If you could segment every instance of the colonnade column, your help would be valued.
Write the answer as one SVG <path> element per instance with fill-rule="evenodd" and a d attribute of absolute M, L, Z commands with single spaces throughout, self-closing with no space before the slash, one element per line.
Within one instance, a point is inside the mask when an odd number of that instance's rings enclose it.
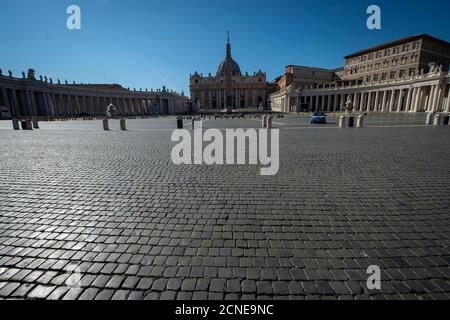
<path fill-rule="evenodd" d="M 389 112 L 393 112 L 393 109 L 395 101 L 395 90 L 391 90 L 390 98 L 389 103 Z"/>
<path fill-rule="evenodd" d="M 333 108 L 333 112 L 336 112 L 338 105 L 338 95 L 336 94 L 334 95 Z"/>
<path fill-rule="evenodd" d="M 365 93 L 363 92 L 361 92 L 359 102 L 359 111 L 363 111 L 363 110 L 365 107 Z"/>
<path fill-rule="evenodd" d="M 427 106 L 427 111 L 432 111 L 433 106 L 433 102 L 435 94 L 436 88 L 435 90 L 435 86 L 431 86 L 430 93 L 428 97 Z"/>
<path fill-rule="evenodd" d="M 12 110 L 8 95 L 7 96 L 7 92 L 5 88 L 2 88 L 1 91 L 1 95 L 2 95 L 5 106 L 5 107 L 9 109 L 12 115 L 14 114 L 14 111 Z"/>
<path fill-rule="evenodd" d="M 326 105 L 325 101 L 326 95 L 322 95 L 321 98 L 322 96 L 321 106 L 321 110 L 319 111 L 325 111 Z"/>
<path fill-rule="evenodd" d="M 409 112 L 410 108 L 410 107 L 413 91 L 415 89 L 411 88 L 409 90 L 408 88 L 407 97 L 405 109 L 406 112 Z"/>
<path fill-rule="evenodd" d="M 450 88 L 449 86 L 447 97 L 446 107 L 445 110 L 446 112 L 450 112 Z"/>
<path fill-rule="evenodd" d="M 345 94 L 341 94 L 340 106 L 340 110 L 338 110 L 342 112 L 344 110 L 345 102 L 346 95 Z"/>
<path fill-rule="evenodd" d="M 422 103 L 424 92 L 423 88 L 422 87 L 418 87 L 417 89 L 417 93 L 416 104 L 414 107 L 416 109 L 414 109 L 417 113 L 422 107 Z"/>
<path fill-rule="evenodd" d="M 405 90 L 401 89 L 400 88 L 399 93 L 397 104 L 397 110 L 395 111 L 400 112 L 401 112 L 402 105 L 403 103 L 403 99 L 404 91 Z"/>
<path fill-rule="evenodd" d="M 371 91 L 367 93 L 367 101 L 365 106 L 365 110 L 366 112 L 371 111 L 372 101 L 372 93 Z"/>

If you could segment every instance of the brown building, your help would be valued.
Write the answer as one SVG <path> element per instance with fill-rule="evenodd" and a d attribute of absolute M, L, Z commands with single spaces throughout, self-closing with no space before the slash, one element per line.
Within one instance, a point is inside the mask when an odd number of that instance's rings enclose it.
<path fill-rule="evenodd" d="M 241 70 L 237 62 L 232 58 L 231 51 L 231 45 L 228 38 L 225 60 L 219 64 L 216 74 L 205 76 L 196 72 L 190 76 L 190 89 L 191 99 L 197 111 L 205 109 L 223 109 L 230 107 L 233 109 L 261 109 L 266 107 L 267 97 L 267 87 L 266 74 L 260 70 L 250 75 L 249 73 L 242 74 Z"/>
<path fill-rule="evenodd" d="M 422 73 L 428 73 L 432 63 L 438 66 L 442 65 L 443 71 L 448 71 L 450 63 L 450 43 L 430 36 L 425 34 L 408 37 L 360 51 L 349 55 L 345 57 L 346 61 L 343 80 L 361 80 L 365 82 L 391 80 L 408 76 L 413 76 Z"/>
<path fill-rule="evenodd" d="M 281 76 L 275 79 L 271 84 L 276 85 L 276 91 L 285 91 L 287 87 L 292 85 L 296 87 L 311 85 L 322 83 L 326 83 L 336 81 L 340 79 L 339 73 L 344 69 L 338 69 L 334 70 L 318 68 L 301 66 L 290 65 L 285 68 L 285 73 Z"/>

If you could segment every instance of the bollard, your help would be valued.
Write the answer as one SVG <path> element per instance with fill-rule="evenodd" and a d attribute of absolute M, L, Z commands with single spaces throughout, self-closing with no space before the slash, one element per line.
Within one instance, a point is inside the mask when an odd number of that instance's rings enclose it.
<path fill-rule="evenodd" d="M 434 117 L 433 124 L 435 126 L 439 126 L 440 124 L 441 117 L 440 114 L 436 114 Z"/>
<path fill-rule="evenodd" d="M 357 128 L 362 128 L 363 126 L 364 118 L 365 117 L 361 115 L 359 117 L 358 115 L 357 121 L 357 125 L 356 123 Z"/>
<path fill-rule="evenodd" d="M 177 120 L 177 128 L 179 129 L 183 129 L 183 119 L 182 117 L 178 117 Z"/>
<path fill-rule="evenodd" d="M 21 121 L 22 130 L 33 130 L 32 124 L 31 120 L 25 120 Z"/>
<path fill-rule="evenodd" d="M 14 130 L 20 130 L 19 123 L 20 122 L 16 119 L 13 119 L 12 121 L 12 125 Z"/>
<path fill-rule="evenodd" d="M 267 119 L 267 129 L 272 129 L 273 118 L 272 116 L 268 116 Z"/>
<path fill-rule="evenodd" d="M 202 121 L 200 120 L 193 119 L 192 122 L 192 130 L 201 129 L 202 129 Z"/>
<path fill-rule="evenodd" d="M 346 117 L 342 115 L 341 117 L 340 115 L 339 122 L 339 127 L 341 128 L 345 128 L 346 126 L 346 119 L 345 119 Z"/>
<path fill-rule="evenodd" d="M 445 125 L 449 125 L 450 123 L 449 124 L 450 120 L 450 116 L 446 115 L 448 116 L 444 116 L 443 119 L 443 123 L 441 124 Z"/>
<path fill-rule="evenodd" d="M 126 123 L 125 119 L 121 119 L 120 122 L 120 127 L 122 131 L 126 131 L 127 130 L 126 127 Z"/>
<path fill-rule="evenodd" d="M 425 124 L 427 125 L 431 125 L 432 123 L 432 117 L 433 113 L 431 112 L 430 111 L 427 115 L 426 122 Z"/>
<path fill-rule="evenodd" d="M 353 116 L 349 116 L 348 119 L 348 126 L 349 128 L 353 128 L 354 126 L 354 118 Z"/>
<path fill-rule="evenodd" d="M 34 129 L 39 129 L 39 127 L 38 120 L 35 118 L 32 119 L 32 124 Z"/>
<path fill-rule="evenodd" d="M 104 119 L 103 122 L 103 130 L 108 131 L 109 131 L 109 123 L 108 119 Z"/>

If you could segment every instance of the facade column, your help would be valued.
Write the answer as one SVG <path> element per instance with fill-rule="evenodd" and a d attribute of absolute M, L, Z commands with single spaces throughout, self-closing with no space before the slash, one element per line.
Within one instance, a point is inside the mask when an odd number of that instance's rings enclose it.
<path fill-rule="evenodd" d="M 201 107 L 204 108 L 205 106 L 205 101 L 204 97 L 205 95 L 203 90 L 202 89 L 200 97 L 201 101 L 200 99 L 201 103 Z M 162 109 L 162 106 L 161 107 Z"/>
<path fill-rule="evenodd" d="M 431 86 L 430 93 L 428 97 L 427 106 L 427 111 L 432 111 L 433 102 L 435 94 L 435 86 Z"/>
<path fill-rule="evenodd" d="M 395 101 L 395 90 L 391 90 L 390 98 L 389 103 L 389 112 L 393 112 L 393 109 Z"/>
<path fill-rule="evenodd" d="M 417 107 L 419 96 L 420 87 L 415 87 L 414 90 L 411 105 L 410 111 L 413 112 L 417 112 Z"/>
<path fill-rule="evenodd" d="M 386 109 L 386 105 L 387 95 L 387 91 L 385 90 L 384 89 L 382 97 L 381 110 L 383 113 Z"/>
<path fill-rule="evenodd" d="M 17 117 L 21 117 L 23 113 L 22 109 L 19 103 L 16 90 L 13 89 L 12 92 L 12 99 L 14 106 L 15 111 L 16 109 L 16 115 Z"/>
<path fill-rule="evenodd" d="M 89 107 L 88 111 L 89 115 L 91 115 L 92 116 L 95 112 L 94 104 L 94 100 L 93 96 L 90 96 L 89 99 Z"/>
<path fill-rule="evenodd" d="M 326 96 L 324 95 L 320 96 L 322 97 L 321 106 L 321 110 L 319 111 L 325 111 L 326 105 L 326 98 L 325 100 Z"/>
<path fill-rule="evenodd" d="M 342 112 L 344 110 L 345 102 L 346 95 L 345 94 L 341 94 L 340 106 L 340 110 L 338 110 Z"/>
<path fill-rule="evenodd" d="M 13 115 L 15 114 L 14 110 L 12 110 L 8 95 L 7 96 L 7 92 L 5 88 L 1 88 L 1 94 L 3 98 L 4 103 L 6 108 L 8 108 L 12 116 Z"/>
<path fill-rule="evenodd" d="M 361 92 L 359 102 L 359 111 L 363 111 L 365 107 L 365 100 L 366 94 L 363 92 Z"/>
<path fill-rule="evenodd" d="M 332 95 L 328 95 L 327 98 L 328 98 L 327 105 L 327 112 L 330 112 L 332 108 L 332 100 L 331 102 L 332 98 Z"/>
<path fill-rule="evenodd" d="M 446 107 L 445 110 L 446 112 L 450 112 L 450 88 L 449 86 L 447 97 Z"/>
<path fill-rule="evenodd" d="M 35 111 L 36 107 L 33 94 L 31 91 L 26 91 L 25 94 L 27 102 L 28 116 L 30 116 L 31 117 L 36 115 Z"/>
<path fill-rule="evenodd" d="M 380 93 L 379 91 L 375 91 L 374 93 L 375 95 L 374 99 L 373 108 L 372 108 L 374 112 L 375 112 L 379 111 L 380 107 L 379 109 L 379 103 Z M 369 108 L 370 110 L 370 107 Z"/>
<path fill-rule="evenodd" d="M 96 116 L 100 116 L 104 113 L 101 112 L 103 112 L 103 108 L 102 97 L 98 96 L 97 95 L 96 100 L 95 114 Z"/>
<path fill-rule="evenodd" d="M 409 90 L 408 88 L 407 97 L 405 109 L 406 112 L 409 112 L 411 100 L 413 92 L 413 88 L 410 88 Z"/>
<path fill-rule="evenodd" d="M 435 96 L 433 101 L 432 110 L 434 112 L 439 111 L 441 96 L 442 90 L 441 86 L 437 85 L 436 87 L 436 91 Z"/>
<path fill-rule="evenodd" d="M 334 97 L 333 104 L 333 112 L 337 112 L 336 111 L 338 107 L 338 95 L 336 94 L 332 97 Z"/>
<path fill-rule="evenodd" d="M 64 102 L 63 95 L 61 94 L 58 95 L 59 99 L 58 98 L 59 102 L 59 115 L 62 116 L 66 117 L 67 115 L 67 114 Z"/>
<path fill-rule="evenodd" d="M 53 99 L 53 95 L 49 93 L 44 93 L 46 97 L 48 107 L 49 115 L 52 117 L 56 116 L 55 115 L 55 109 Z"/>
<path fill-rule="evenodd" d="M 214 92 L 210 91 L 210 108 L 213 108 L 213 93 Z"/>
<path fill-rule="evenodd" d="M 397 107 L 397 112 L 401 112 L 403 101 L 404 90 L 402 89 L 400 89 L 399 92 Z"/>
<path fill-rule="evenodd" d="M 365 108 L 366 113 L 367 112 L 371 111 L 372 107 L 372 93 L 371 91 L 367 93 L 367 100 Z M 375 106 L 374 109 L 375 111 Z"/>
<path fill-rule="evenodd" d="M 355 111 L 358 107 L 358 102 L 357 97 L 358 99 L 358 93 L 354 93 L 353 96 L 353 106 Z"/>
<path fill-rule="evenodd" d="M 77 115 L 79 115 L 81 112 L 81 105 L 80 101 L 79 96 L 75 96 L 76 102 L 77 111 Z"/>
<path fill-rule="evenodd" d="M 130 116 L 134 114 L 134 102 L 132 98 L 129 98 L 128 102 L 130 103 L 128 103 L 129 109 L 129 114 Z"/>
<path fill-rule="evenodd" d="M 134 99 L 135 111 L 134 115 L 138 115 L 139 113 L 139 99 L 136 98 Z"/>
<path fill-rule="evenodd" d="M 422 87 L 417 87 L 416 90 L 416 95 L 414 104 L 413 109 L 414 107 L 414 112 L 418 112 L 420 107 L 422 94 Z"/>

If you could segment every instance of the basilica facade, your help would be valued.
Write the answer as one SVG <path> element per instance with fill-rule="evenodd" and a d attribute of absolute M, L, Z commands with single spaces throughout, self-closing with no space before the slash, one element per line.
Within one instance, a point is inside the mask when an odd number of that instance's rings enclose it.
<path fill-rule="evenodd" d="M 243 74 L 237 62 L 232 58 L 231 51 L 231 45 L 228 37 L 226 48 L 226 58 L 219 64 L 215 76 L 210 73 L 206 76 L 197 72 L 190 75 L 190 90 L 191 100 L 196 111 L 201 111 L 231 109 L 237 110 L 241 109 L 254 110 L 262 110 L 267 108 L 267 83 L 266 74 L 260 70 L 251 74 L 247 73 Z"/>

